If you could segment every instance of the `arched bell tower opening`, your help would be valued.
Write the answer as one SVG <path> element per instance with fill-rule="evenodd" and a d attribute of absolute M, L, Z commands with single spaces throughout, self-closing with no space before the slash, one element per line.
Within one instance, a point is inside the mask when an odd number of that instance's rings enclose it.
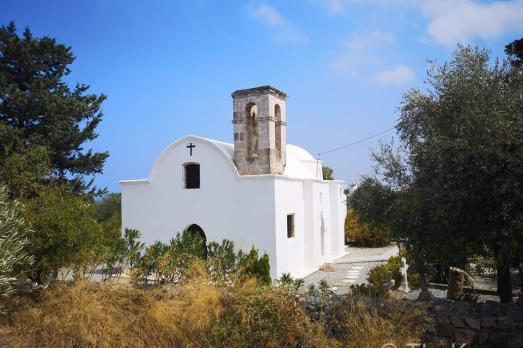
<path fill-rule="evenodd" d="M 287 94 L 271 86 L 263 86 L 254 88 L 239 90 L 232 93 L 233 103 L 234 147 L 234 161 L 241 175 L 283 174 L 286 163 L 286 104 Z"/>
<path fill-rule="evenodd" d="M 251 161 L 255 160 L 258 156 L 259 144 L 258 134 L 257 119 L 257 106 L 253 101 L 247 104 L 245 112 L 246 124 L 246 128 L 247 154 L 247 159 Z"/>
<path fill-rule="evenodd" d="M 281 109 L 279 105 L 280 104 L 275 104 L 274 110 L 275 120 L 275 139 L 276 155 L 277 159 L 281 160 L 282 154 L 282 128 Z"/>

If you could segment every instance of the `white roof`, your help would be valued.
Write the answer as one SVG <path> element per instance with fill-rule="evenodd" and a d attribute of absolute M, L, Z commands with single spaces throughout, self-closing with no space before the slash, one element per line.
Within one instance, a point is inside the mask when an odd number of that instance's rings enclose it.
<path fill-rule="evenodd" d="M 318 179 L 322 179 L 321 172 L 322 162 L 317 160 L 306 150 L 295 145 L 287 144 L 286 151 L 286 167 L 283 175 L 288 177 L 306 179 L 304 178 Z M 232 162 L 234 159 L 234 144 L 209 139 L 204 139 L 212 143 L 228 156 Z"/>

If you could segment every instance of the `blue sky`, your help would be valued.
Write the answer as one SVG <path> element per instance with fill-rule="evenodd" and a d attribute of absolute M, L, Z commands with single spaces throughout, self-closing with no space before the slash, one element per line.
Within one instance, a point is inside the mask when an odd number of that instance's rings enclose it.
<path fill-rule="evenodd" d="M 523 36 L 523 0 L 503 1 L 439 0 L 311 0 L 266 1 L 142 0 L 41 1 L 1 0 L 0 23 L 5 24 L 14 19 L 20 29 L 28 25 L 36 36 L 48 35 L 72 47 L 77 58 L 67 81 L 90 84 L 92 92 L 108 94 L 108 100 L 103 104 L 104 119 L 99 128 L 99 138 L 90 146 L 111 152 L 103 174 L 97 177 L 96 184 L 119 192 L 119 179 L 146 178 L 154 161 L 166 146 L 181 136 L 191 134 L 232 142 L 232 107 L 231 92 L 238 89 L 270 84 L 287 93 L 288 142 L 301 146 L 315 154 L 364 138 L 393 126 L 399 115 L 397 111 L 403 92 L 409 88 L 423 86 L 428 58 L 442 62 L 449 59 L 458 42 L 474 44 L 490 49 L 493 55 L 502 57 L 504 44 Z M 378 139 L 326 155 L 322 159 L 334 169 L 335 177 L 351 183 L 361 175 L 373 171 L 368 149 L 393 136 L 391 132 Z"/>

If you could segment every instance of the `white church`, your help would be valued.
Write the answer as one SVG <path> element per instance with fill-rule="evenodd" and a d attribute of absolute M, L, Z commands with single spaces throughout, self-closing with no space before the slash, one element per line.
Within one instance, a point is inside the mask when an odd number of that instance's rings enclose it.
<path fill-rule="evenodd" d="M 232 92 L 233 112 L 234 144 L 217 141 L 196 136 L 186 136 L 169 145 L 157 159 L 147 179 L 121 180 L 123 228 L 131 228 L 139 230 L 145 243 L 150 244 L 157 240 L 166 242 L 185 229 L 202 234 L 207 241 L 233 240 L 236 249 L 250 250 L 253 245 L 262 253 L 266 252 L 270 257 L 271 276 L 275 278 L 286 272 L 295 277 L 302 277 L 316 270 L 323 264 L 344 255 L 344 223 L 346 214 L 345 183 L 337 180 L 323 180 L 322 163 L 302 148 L 286 143 L 286 93 L 269 85 Z"/>

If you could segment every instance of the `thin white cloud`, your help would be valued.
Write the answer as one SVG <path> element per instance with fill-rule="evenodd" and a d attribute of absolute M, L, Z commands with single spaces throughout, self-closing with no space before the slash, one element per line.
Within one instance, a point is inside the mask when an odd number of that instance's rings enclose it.
<path fill-rule="evenodd" d="M 344 4 L 343 0 L 327 0 L 327 2 L 325 5 L 328 13 L 331 14 L 342 12 L 344 9 Z"/>
<path fill-rule="evenodd" d="M 288 31 L 284 31 L 276 35 L 275 39 L 277 42 L 295 44 L 301 44 L 308 43 L 309 40 L 307 36 L 297 31 L 289 30 Z"/>
<path fill-rule="evenodd" d="M 286 24 L 286 21 L 280 13 L 273 7 L 264 3 L 262 3 L 252 9 L 251 14 L 254 17 L 258 19 L 266 24 L 271 26 L 276 27 L 282 26 Z"/>
<path fill-rule="evenodd" d="M 290 21 L 289 21 L 275 8 L 265 3 L 261 3 L 251 9 L 250 14 L 252 17 L 266 25 L 272 27 L 275 32 L 274 40 L 279 43 L 302 44 L 308 42 L 308 36 L 295 28 Z"/>
<path fill-rule="evenodd" d="M 431 39 L 441 44 L 445 45 L 452 46 L 459 42 L 464 43 L 469 42 L 475 38 L 480 38 L 486 40 L 494 39 L 509 33 L 523 32 L 523 0 L 507 1 L 498 1 L 490 3 L 481 3 L 476 1 L 466 0 L 442 0 L 438 1 L 430 0 L 425 0 L 420 3 L 422 13 L 430 20 L 427 28 L 427 32 Z"/>
<path fill-rule="evenodd" d="M 361 35 L 352 38 L 346 42 L 343 48 L 333 61 L 332 66 L 337 72 L 346 73 L 356 78 L 361 76 L 363 70 L 365 70 L 370 66 L 378 64 L 380 60 L 380 52 L 384 47 L 389 46 L 395 43 L 395 38 L 392 34 L 379 31 L 375 31 L 369 34 Z"/>
<path fill-rule="evenodd" d="M 378 83 L 382 85 L 404 85 L 411 81 L 415 79 L 415 74 L 414 70 L 410 67 L 405 65 L 399 65 L 391 69 L 382 71 L 376 74 L 375 78 Z"/>
<path fill-rule="evenodd" d="M 429 39 L 437 43 L 448 46 L 453 46 L 459 43 L 469 43 L 475 39 L 492 40 L 511 33 L 517 34 L 523 32 L 523 0 L 485 2 L 476 0 L 347 0 L 352 6 L 359 5 L 365 5 L 379 7 L 393 13 L 400 8 L 407 8 L 414 9 L 427 19 L 426 33 Z"/>

